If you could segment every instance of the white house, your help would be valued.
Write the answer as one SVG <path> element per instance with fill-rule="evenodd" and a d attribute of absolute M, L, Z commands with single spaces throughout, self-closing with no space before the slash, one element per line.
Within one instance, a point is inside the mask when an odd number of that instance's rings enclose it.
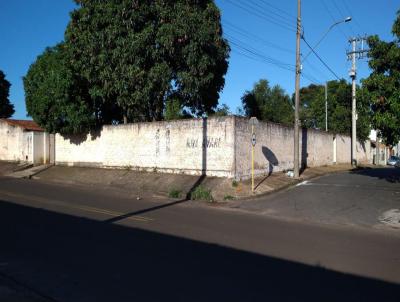
<path fill-rule="evenodd" d="M 47 133 L 34 122 L 26 120 L 0 119 L 0 160 L 6 161 L 27 162 L 35 164 L 40 164 L 54 162 L 54 136 Z"/>

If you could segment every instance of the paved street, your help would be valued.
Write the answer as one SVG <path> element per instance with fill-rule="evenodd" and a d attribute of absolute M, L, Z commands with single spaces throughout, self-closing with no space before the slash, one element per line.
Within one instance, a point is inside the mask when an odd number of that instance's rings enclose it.
<path fill-rule="evenodd" d="M 289 221 L 245 211 L 226 211 L 189 202 L 129 198 L 108 188 L 94 187 L 78 187 L 28 180 L 0 178 L 0 274 L 37 293 L 50 301 L 286 301 L 400 301 L 400 236 L 398 232 L 336 225 L 321 225 L 304 221 Z M 268 195 L 267 200 L 284 199 L 286 195 L 295 194 L 299 201 L 303 199 L 301 191 L 311 190 L 307 193 L 314 207 L 322 188 L 333 186 L 307 185 L 275 195 Z M 339 189 L 357 200 L 360 189 L 349 188 Z M 350 179 L 369 176 L 345 174 L 343 184 Z M 399 186 L 398 182 L 386 181 L 389 188 Z M 362 196 L 372 195 L 374 191 L 364 188 L 368 192 Z M 370 177 L 380 183 L 386 179 Z M 317 180 L 326 184 L 329 178 Z"/>
<path fill-rule="evenodd" d="M 390 229 L 400 231 L 400 168 L 369 168 L 324 176 L 313 180 L 306 181 L 295 187 L 283 192 L 260 198 L 255 201 L 248 202 L 244 201 L 236 203 L 234 207 L 244 210 L 276 216 L 288 219 L 293 219 L 323 223 Z"/>

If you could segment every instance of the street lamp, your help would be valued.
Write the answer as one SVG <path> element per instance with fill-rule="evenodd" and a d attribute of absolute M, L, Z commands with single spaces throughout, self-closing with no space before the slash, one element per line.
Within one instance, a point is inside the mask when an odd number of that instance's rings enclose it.
<path fill-rule="evenodd" d="M 305 61 L 309 55 L 310 55 L 312 51 L 316 49 L 323 40 L 332 29 L 334 27 L 339 24 L 344 23 L 350 22 L 352 19 L 353 18 L 349 16 L 344 19 L 336 22 L 331 25 L 312 49 L 312 50 L 309 51 L 305 57 L 304 55 L 302 62 L 306 62 Z"/>
<path fill-rule="evenodd" d="M 330 31 L 334 27 L 339 24 L 351 21 L 352 17 L 348 17 L 343 20 L 338 21 L 331 25 L 314 47 L 310 51 L 301 62 L 300 55 L 300 40 L 304 33 L 305 32 L 301 33 L 302 28 L 301 21 L 301 0 L 297 0 L 297 19 L 296 42 L 296 69 L 295 92 L 295 101 L 294 136 L 294 177 L 297 178 L 299 177 L 299 114 L 300 100 L 299 89 L 300 83 L 301 63 L 305 61 L 310 54 L 322 41 Z M 326 104 L 326 113 L 327 111 L 327 102 Z"/>
<path fill-rule="evenodd" d="M 336 22 L 331 25 L 323 35 L 320 39 L 315 45 L 307 54 L 307 55 L 303 57 L 302 63 L 305 62 L 305 61 L 310 54 L 315 50 L 327 35 L 332 29 L 334 27 L 339 24 L 344 23 L 350 22 L 352 19 L 353 18 L 349 16 L 344 19 Z M 325 131 L 328 131 L 328 111 L 327 96 L 328 84 L 326 81 L 325 86 Z"/>

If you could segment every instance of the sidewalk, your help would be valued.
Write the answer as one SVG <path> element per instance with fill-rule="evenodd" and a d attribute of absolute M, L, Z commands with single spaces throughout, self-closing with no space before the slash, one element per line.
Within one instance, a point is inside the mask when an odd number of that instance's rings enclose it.
<path fill-rule="evenodd" d="M 251 198 L 280 190 L 296 184 L 303 180 L 326 174 L 349 170 L 353 168 L 349 165 L 336 165 L 324 167 L 306 169 L 302 174 L 300 180 L 296 180 L 287 176 L 285 173 L 281 172 L 274 173 L 270 176 L 260 177 L 255 179 L 256 189 L 254 195 L 251 191 L 251 180 L 237 182 L 231 179 L 211 177 L 203 177 L 178 174 L 171 174 L 153 173 L 133 171 L 128 169 L 108 169 L 75 167 L 55 166 L 48 168 L 31 178 L 45 181 L 88 186 L 99 186 L 112 188 L 126 193 L 130 196 L 144 197 L 167 198 L 174 197 L 170 194 L 175 191 L 176 198 L 184 198 L 195 187 L 200 186 L 210 191 L 214 201 L 223 202 L 231 202 Z"/>

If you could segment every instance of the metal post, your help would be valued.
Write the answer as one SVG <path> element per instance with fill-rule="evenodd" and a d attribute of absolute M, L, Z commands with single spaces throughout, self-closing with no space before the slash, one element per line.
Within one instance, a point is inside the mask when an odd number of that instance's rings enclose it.
<path fill-rule="evenodd" d="M 301 69 L 300 62 L 300 48 L 301 26 L 301 0 L 298 0 L 297 24 L 296 39 L 296 62 L 295 95 L 295 110 L 294 133 L 294 177 L 299 179 L 299 110 L 300 98 L 299 94 L 300 78 Z"/>
<path fill-rule="evenodd" d="M 357 165 L 356 152 L 356 118 L 357 120 L 356 113 L 356 39 L 352 39 L 352 71 L 351 75 L 352 79 L 352 139 L 351 158 L 352 166 L 356 166 Z"/>
<path fill-rule="evenodd" d="M 328 104 L 327 95 L 328 97 L 327 87 L 328 83 L 326 81 L 325 83 L 325 127 L 327 132 L 328 130 Z"/>

